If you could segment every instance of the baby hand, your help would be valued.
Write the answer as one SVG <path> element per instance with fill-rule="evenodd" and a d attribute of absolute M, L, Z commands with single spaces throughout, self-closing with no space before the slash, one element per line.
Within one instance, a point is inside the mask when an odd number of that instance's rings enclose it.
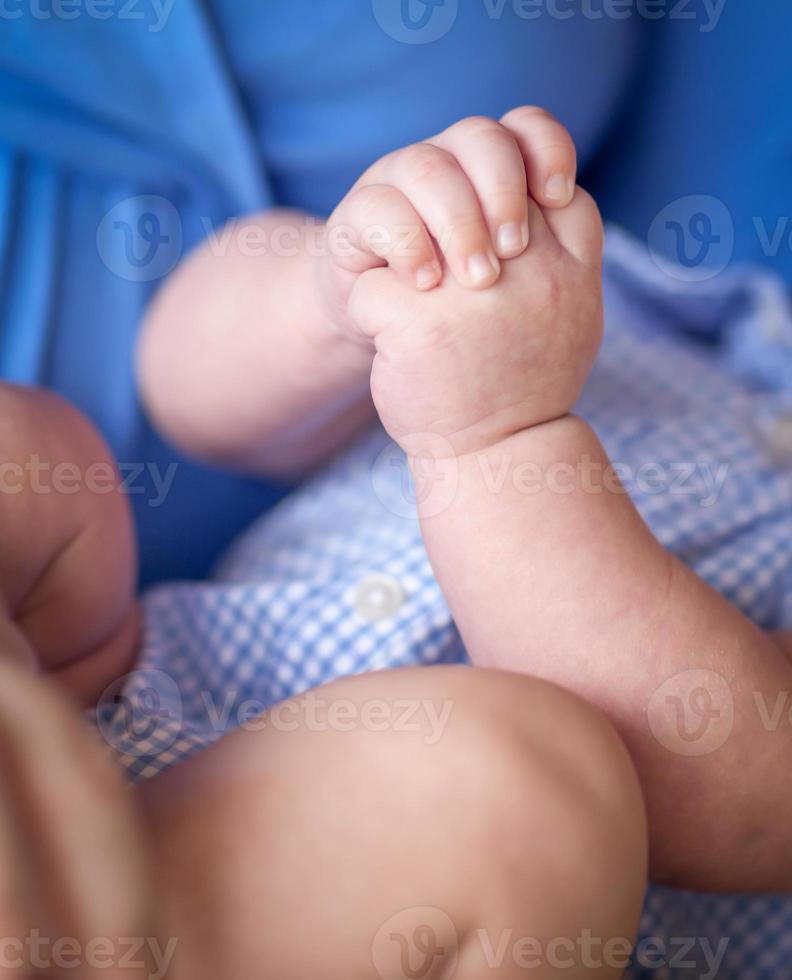
<path fill-rule="evenodd" d="M 399 280 L 413 290 L 429 291 L 441 282 L 445 265 L 458 284 L 472 291 L 489 288 L 501 275 L 501 260 L 520 256 L 527 247 L 530 230 L 528 202 L 531 197 L 547 209 L 567 206 L 574 192 L 576 163 L 574 144 L 565 128 L 543 110 L 525 106 L 509 113 L 499 122 L 478 116 L 466 119 L 433 138 L 386 155 L 366 171 L 331 216 L 325 230 L 325 246 L 318 265 L 321 302 L 330 319 L 344 333 L 356 334 L 348 314 L 348 300 L 360 275 L 374 268 L 388 266 Z"/>
<path fill-rule="evenodd" d="M 349 313 L 359 330 L 374 341 L 376 350 L 371 377 L 372 394 L 384 426 L 409 454 L 456 455 L 486 450 L 516 432 L 566 415 L 574 405 L 596 355 L 602 332 L 601 266 L 602 224 L 595 204 L 586 192 L 578 188 L 571 204 L 560 210 L 547 210 L 527 199 L 531 241 L 524 253 L 504 265 L 498 282 L 489 289 L 472 292 L 450 276 L 437 289 L 421 294 L 393 269 L 374 269 L 359 277 L 350 298 Z"/>

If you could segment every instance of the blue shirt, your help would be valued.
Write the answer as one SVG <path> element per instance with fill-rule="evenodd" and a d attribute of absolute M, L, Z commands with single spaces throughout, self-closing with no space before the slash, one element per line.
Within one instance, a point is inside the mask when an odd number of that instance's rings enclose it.
<path fill-rule="evenodd" d="M 682 228 L 667 244 L 673 259 L 694 260 L 701 248 L 702 261 L 720 265 L 727 254 L 731 263 L 747 260 L 765 264 L 790 282 L 792 278 L 792 58 L 792 7 L 787 0 L 763 0 L 760 6 L 738 0 L 692 0 L 684 5 L 675 1 L 667 6 L 678 13 L 646 25 L 646 47 L 635 76 L 629 104 L 589 180 L 604 213 L 645 241 L 659 230 L 651 226 L 661 212 Z M 707 238 L 719 237 L 708 253 Z"/>

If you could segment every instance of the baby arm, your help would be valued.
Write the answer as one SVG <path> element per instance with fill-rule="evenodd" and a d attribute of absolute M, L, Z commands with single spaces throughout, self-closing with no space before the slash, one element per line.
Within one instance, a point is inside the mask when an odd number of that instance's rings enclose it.
<path fill-rule="evenodd" d="M 25 662 L 51 674 L 83 706 L 95 702 L 111 681 L 127 672 L 137 652 L 138 618 L 135 596 L 136 568 L 134 535 L 129 510 L 108 450 L 91 424 L 63 400 L 45 391 L 0 384 L 0 526 L 3 532 L 0 559 L 0 656 Z"/>
<path fill-rule="evenodd" d="M 660 546 L 625 494 L 613 482 L 594 493 L 578 478 L 584 458 L 605 473 L 609 461 L 591 428 L 569 413 L 593 360 L 601 332 L 600 272 L 601 224 L 591 200 L 582 191 L 564 211 L 531 210 L 531 243 L 523 256 L 508 265 L 495 289 L 464 299 L 451 282 L 423 298 L 410 296 L 387 270 L 370 272 L 357 286 L 351 304 L 358 321 L 374 338 L 378 350 L 371 379 L 375 402 L 391 435 L 401 443 L 414 465 L 423 533 L 432 563 L 474 663 L 531 673 L 575 691 L 605 711 L 629 746 L 641 776 L 650 822 L 652 871 L 655 879 L 679 886 L 729 890 L 792 889 L 792 851 L 787 814 L 792 804 L 792 781 L 785 777 L 792 758 L 792 730 L 786 725 L 771 733 L 757 707 L 759 697 L 771 708 L 792 686 L 792 668 L 777 639 L 761 631 Z M 689 687 L 704 689 L 707 712 L 727 726 L 728 738 L 706 754 L 685 755 L 681 737 L 673 743 L 674 704 L 686 706 L 697 693 Z M 550 740 L 565 738 L 562 730 L 546 733 Z"/>
<path fill-rule="evenodd" d="M 481 465 L 494 472 L 526 462 L 545 474 L 560 462 L 577 472 L 584 457 L 606 469 L 609 462 L 593 431 L 579 419 L 569 417 L 515 434 L 480 455 L 459 459 L 459 493 L 447 511 L 424 522 L 424 532 L 434 567 L 477 663 L 526 671 L 558 683 L 592 701 L 607 713 L 629 746 L 641 776 L 649 814 L 654 878 L 679 886 L 732 890 L 792 889 L 790 830 L 782 816 L 792 803 L 792 787 L 785 775 L 792 760 L 792 738 L 788 725 L 771 731 L 758 705 L 773 706 L 792 686 L 792 668 L 778 644 L 659 545 L 626 496 L 611 489 L 593 495 L 573 478 L 564 494 L 544 484 L 537 494 L 523 494 L 507 479 L 498 495 L 486 490 Z M 728 726 L 724 745 L 702 743 L 703 754 L 686 756 L 675 725 L 706 722 L 704 716 L 676 717 L 693 706 L 698 690 L 705 691 L 707 724 Z"/>
<path fill-rule="evenodd" d="M 212 236 L 175 271 L 154 300 L 142 332 L 138 360 L 141 391 L 156 425 L 185 450 L 211 462 L 257 473 L 289 475 L 303 471 L 333 453 L 373 417 L 368 383 L 374 351 L 369 339 L 360 334 L 346 312 L 349 295 L 362 272 L 386 265 L 413 291 L 433 289 L 442 278 L 444 264 L 462 287 L 473 292 L 490 286 L 500 274 L 500 261 L 521 253 L 526 245 L 527 191 L 549 208 L 566 205 L 574 188 L 575 150 L 567 131 L 543 111 L 528 107 L 510 112 L 499 125 L 489 119 L 468 119 L 430 139 L 384 156 L 361 177 L 324 226 L 304 213 L 276 210 L 236 221 Z"/>

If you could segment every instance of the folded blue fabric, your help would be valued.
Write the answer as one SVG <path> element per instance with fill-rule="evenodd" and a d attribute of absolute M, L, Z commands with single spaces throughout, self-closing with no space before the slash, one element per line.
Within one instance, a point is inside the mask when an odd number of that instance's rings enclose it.
<path fill-rule="evenodd" d="M 520 19 L 511 3 L 445 1 L 436 11 L 446 32 L 427 44 L 420 30 L 422 0 L 415 0 L 406 25 L 385 16 L 392 0 L 374 5 L 353 0 L 319 4 L 312 0 L 68 0 L 5 0 L 0 23 L 0 378 L 52 386 L 96 420 L 126 472 L 139 472 L 130 495 L 141 537 L 143 580 L 202 575 L 229 539 L 278 497 L 280 490 L 193 466 L 159 442 L 139 409 L 132 369 L 132 351 L 141 316 L 154 290 L 181 257 L 225 219 L 279 203 L 327 214 L 369 163 L 390 149 L 425 137 L 467 114 L 498 114 L 523 101 L 542 102 L 570 124 L 585 160 L 621 105 L 627 77 L 635 62 L 637 23 L 605 19 Z M 164 500 L 157 488 L 170 479 Z"/>

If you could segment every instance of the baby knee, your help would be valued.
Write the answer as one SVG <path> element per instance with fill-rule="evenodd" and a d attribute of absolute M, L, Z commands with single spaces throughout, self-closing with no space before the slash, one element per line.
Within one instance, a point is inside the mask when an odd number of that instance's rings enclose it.
<path fill-rule="evenodd" d="M 558 810 L 557 832 L 572 828 L 578 841 L 580 827 L 573 826 L 583 818 L 589 827 L 602 823 L 613 832 L 626 833 L 639 844 L 644 844 L 644 808 L 637 775 L 625 746 L 603 714 L 578 697 L 550 683 L 524 675 L 475 669 L 457 673 L 450 686 L 446 749 L 458 762 L 461 756 L 471 781 L 481 783 L 482 790 L 493 784 L 509 791 L 490 795 L 483 801 L 495 811 L 488 817 L 495 826 L 505 819 L 529 820 L 538 811 Z"/>
<path fill-rule="evenodd" d="M 408 785 L 422 787 L 427 825 L 419 831 L 405 827 L 401 832 L 435 839 L 410 844 L 432 860 L 437 900 L 431 905 L 452 919 L 458 940 L 454 955 L 460 957 L 460 976 L 488 973 L 499 956 L 506 975 L 521 976 L 520 962 L 530 955 L 535 976 L 555 975 L 555 970 L 610 951 L 611 962 L 603 962 L 603 975 L 619 976 L 625 964 L 617 962 L 636 930 L 646 882 L 647 833 L 639 783 L 627 751 L 605 717 L 587 704 L 550 683 L 489 670 L 436 671 L 451 707 L 443 735 L 432 748 L 413 755 Z"/>
<path fill-rule="evenodd" d="M 341 680 L 291 700 L 264 716 L 261 734 L 235 733 L 161 783 L 149 801 L 175 920 L 193 921 L 198 902 L 245 963 L 266 952 L 273 975 L 375 975 L 387 980 L 413 975 L 428 980 L 453 973 L 462 980 L 485 975 L 501 965 L 500 977 L 525 976 L 526 968 L 514 964 L 530 941 L 547 957 L 551 942 L 589 935 L 599 942 L 634 932 L 642 900 L 645 848 L 641 800 L 630 762 L 616 735 L 594 710 L 550 684 L 500 672 L 449 667 L 376 673 Z M 553 971 L 531 969 L 542 980 Z"/>
<path fill-rule="evenodd" d="M 347 760 L 358 755 L 361 772 L 376 769 L 379 777 L 410 797 L 424 800 L 426 813 L 445 816 L 444 834 L 474 832 L 491 836 L 497 851 L 517 840 L 520 850 L 527 834 L 551 831 L 554 837 L 568 836 L 564 850 L 571 855 L 599 835 L 636 856 L 640 867 L 645 847 L 645 817 L 639 782 L 627 750 L 605 716 L 576 696 L 548 682 L 524 675 L 461 666 L 392 671 L 349 678 L 319 690 L 328 706 L 328 727 L 332 705 L 347 704 L 350 730 L 355 730 Z M 597 854 L 587 856 L 587 864 L 596 863 Z"/>
<path fill-rule="evenodd" d="M 109 450 L 95 427 L 81 412 L 52 392 L 1 384 L 0 389 L 0 445 L 3 463 L 0 473 L 0 522 L 5 540 L 0 562 L 0 588 L 5 609 L 44 669 L 57 675 L 64 686 L 86 703 L 93 702 L 109 682 L 127 669 L 137 640 L 137 613 L 134 606 L 136 567 L 134 531 L 130 511 Z"/>

